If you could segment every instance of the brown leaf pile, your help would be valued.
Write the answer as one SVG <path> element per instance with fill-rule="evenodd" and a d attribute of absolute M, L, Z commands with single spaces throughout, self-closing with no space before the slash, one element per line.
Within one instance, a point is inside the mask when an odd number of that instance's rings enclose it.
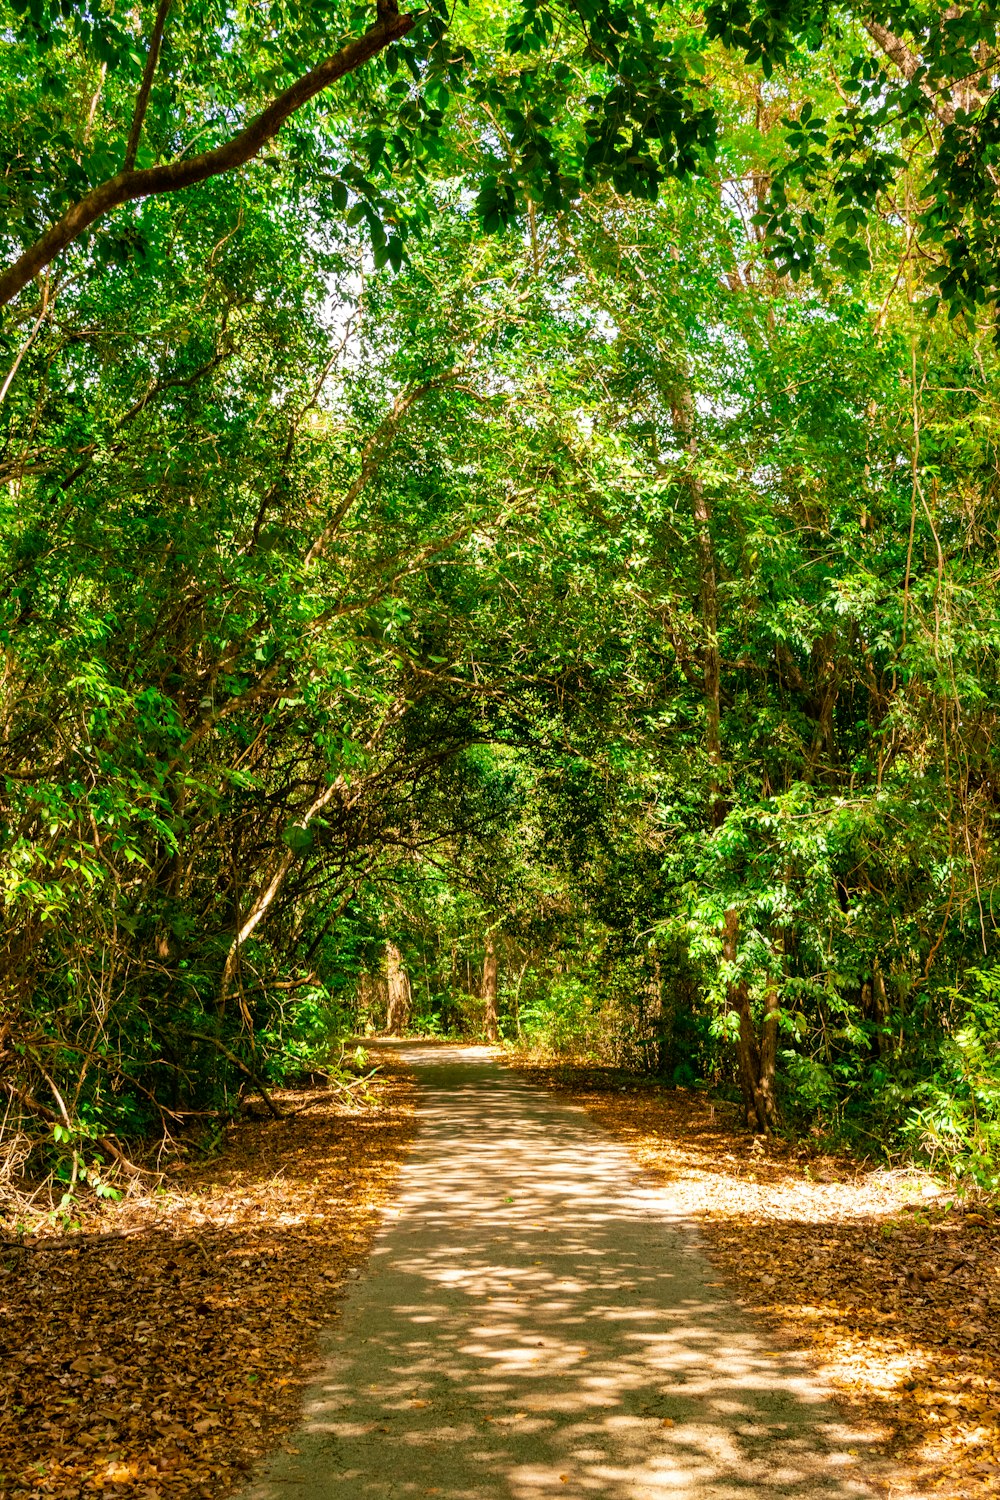
<path fill-rule="evenodd" d="M 84 1497 L 99 1492 L 148 1500 L 184 1500 L 227 1494 L 298 1419 L 301 1391 L 315 1358 L 316 1329 L 336 1314 L 339 1289 L 366 1255 L 397 1167 L 413 1132 L 410 1084 L 399 1074 L 374 1080 L 372 1102 L 352 1109 L 325 1090 L 283 1098 L 300 1112 L 285 1120 L 241 1124 L 231 1130 L 223 1157 L 172 1176 L 158 1192 L 114 1205 L 77 1240 L 36 1241 L 30 1250 L 0 1249 L 0 1494 L 13 1497 Z"/>
<path fill-rule="evenodd" d="M 895 1498 L 941 1494 L 948 1500 L 974 1500 L 1000 1494 L 1000 1213 L 980 1204 L 966 1212 L 924 1173 L 880 1171 L 752 1137 L 738 1126 L 734 1111 L 682 1090 L 660 1090 L 603 1070 L 526 1066 L 537 1081 L 573 1094 L 602 1125 L 625 1142 L 639 1162 L 669 1183 L 672 1195 L 699 1225 L 712 1259 L 731 1278 L 742 1301 L 774 1323 L 800 1347 L 809 1347 L 840 1405 L 878 1431 L 897 1476 L 888 1492 Z"/>

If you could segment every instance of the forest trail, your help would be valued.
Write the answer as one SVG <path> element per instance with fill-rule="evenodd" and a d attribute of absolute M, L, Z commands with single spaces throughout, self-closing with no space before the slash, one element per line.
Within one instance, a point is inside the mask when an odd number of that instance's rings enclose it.
<path fill-rule="evenodd" d="M 245 1500 L 439 1496 L 443 1500 L 538 1500 L 546 1495 L 571 1500 L 743 1500 L 753 1496 L 840 1500 L 869 1494 L 862 1480 L 866 1438 L 846 1429 L 806 1370 L 802 1357 L 777 1346 L 735 1305 L 663 1187 L 643 1178 L 624 1150 L 580 1109 L 500 1068 L 488 1048 L 407 1044 L 397 1053 L 419 1076 L 421 1129 L 367 1268 L 322 1342 L 323 1371 L 307 1393 L 304 1426 L 245 1494 Z"/>

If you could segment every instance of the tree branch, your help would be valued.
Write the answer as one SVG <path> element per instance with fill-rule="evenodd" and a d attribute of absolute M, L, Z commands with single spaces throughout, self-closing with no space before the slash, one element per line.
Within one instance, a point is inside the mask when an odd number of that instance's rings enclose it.
<path fill-rule="evenodd" d="M 350 73 L 412 30 L 417 17 L 387 12 L 362 36 L 354 39 L 301 78 L 263 110 L 244 130 L 214 150 L 140 171 L 126 169 L 102 183 L 70 207 L 64 215 L 0 277 L 0 306 L 6 305 L 63 250 L 78 239 L 94 223 L 122 204 L 166 192 L 181 190 L 246 164 L 274 137 L 288 118 L 331 84 Z"/>
<path fill-rule="evenodd" d="M 397 397 L 391 410 L 375 430 L 362 452 L 360 470 L 331 517 L 310 547 L 304 559 L 304 567 L 310 567 L 337 532 L 355 502 L 379 467 L 404 417 L 413 405 L 425 395 L 457 379 L 463 368 L 463 363 L 458 363 L 449 369 L 415 386 Z"/>
<path fill-rule="evenodd" d="M 154 76 L 158 61 L 166 19 L 171 5 L 171 0 L 160 0 L 150 40 L 148 54 L 140 87 L 137 97 L 123 165 L 124 171 L 129 172 L 134 166 L 143 124 L 147 109 Z"/>
<path fill-rule="evenodd" d="M 913 82 L 922 66 L 920 59 L 903 41 L 874 19 L 865 19 L 862 24 L 869 35 L 883 53 L 892 61 L 908 82 Z M 930 104 L 934 113 L 942 124 L 948 125 L 954 123 L 955 111 L 951 104 L 944 100 L 925 82 L 919 81 L 918 86 Z"/>

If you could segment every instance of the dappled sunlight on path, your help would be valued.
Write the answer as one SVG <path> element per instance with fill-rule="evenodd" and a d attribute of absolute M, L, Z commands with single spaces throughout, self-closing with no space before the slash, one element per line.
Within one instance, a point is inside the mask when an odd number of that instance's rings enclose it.
<path fill-rule="evenodd" d="M 866 1493 L 858 1477 L 865 1439 L 846 1432 L 793 1355 L 776 1351 L 727 1299 L 660 1185 L 638 1178 L 625 1152 L 578 1109 L 500 1070 L 485 1049 L 410 1046 L 399 1053 L 420 1072 L 422 1132 L 401 1177 L 401 1193 L 376 1244 L 368 1274 L 353 1291 L 326 1343 L 323 1371 L 307 1398 L 305 1429 L 249 1493 L 257 1500 L 291 1496 L 440 1496 L 452 1500 L 489 1496 L 528 1500 L 544 1496 L 745 1500 L 750 1494 L 840 1500 Z"/>
<path fill-rule="evenodd" d="M 954 1188 L 911 1165 L 887 1170 L 848 1157 L 823 1155 L 806 1144 L 748 1136 L 730 1111 L 695 1093 L 663 1088 L 608 1069 L 518 1061 L 519 1071 L 585 1107 L 589 1116 L 623 1143 L 640 1169 L 654 1173 L 673 1205 L 697 1223 L 715 1265 L 779 1340 L 802 1349 L 848 1419 L 879 1435 L 892 1500 L 942 1493 L 949 1500 L 971 1500 L 1000 1494 L 1000 1215 L 974 1197 L 953 1202 Z"/>

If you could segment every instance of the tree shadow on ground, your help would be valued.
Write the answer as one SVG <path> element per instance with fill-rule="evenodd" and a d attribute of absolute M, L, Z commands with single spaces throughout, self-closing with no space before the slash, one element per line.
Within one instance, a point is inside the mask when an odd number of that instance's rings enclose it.
<path fill-rule="evenodd" d="M 690 1234 L 664 1210 L 663 1192 L 636 1178 L 623 1151 L 572 1108 L 459 1050 L 422 1057 L 428 1093 L 421 1110 L 422 1131 L 407 1164 L 393 1218 L 376 1244 L 367 1274 L 328 1337 L 326 1369 L 307 1395 L 305 1425 L 293 1444 L 246 1493 L 258 1500 L 440 1496 L 442 1500 L 535 1500 L 542 1496 L 744 1500 L 760 1495 L 841 1500 L 860 1494 L 868 1437 L 847 1428 L 809 1379 L 802 1360 L 757 1333 L 716 1285 Z"/>
<path fill-rule="evenodd" d="M 679 1204 L 696 1219 L 712 1256 L 748 1305 L 786 1333 L 826 1371 L 851 1419 L 871 1423 L 900 1471 L 894 1494 L 935 1492 L 955 1498 L 996 1495 L 1000 1485 L 1000 1216 L 979 1205 L 968 1214 L 950 1204 L 946 1195 L 924 1197 L 928 1180 L 919 1173 L 879 1171 L 780 1142 L 755 1141 L 737 1125 L 736 1110 L 719 1109 L 697 1094 L 655 1089 L 609 1071 L 560 1069 L 548 1073 L 544 1082 L 575 1097 L 677 1195 Z"/>

